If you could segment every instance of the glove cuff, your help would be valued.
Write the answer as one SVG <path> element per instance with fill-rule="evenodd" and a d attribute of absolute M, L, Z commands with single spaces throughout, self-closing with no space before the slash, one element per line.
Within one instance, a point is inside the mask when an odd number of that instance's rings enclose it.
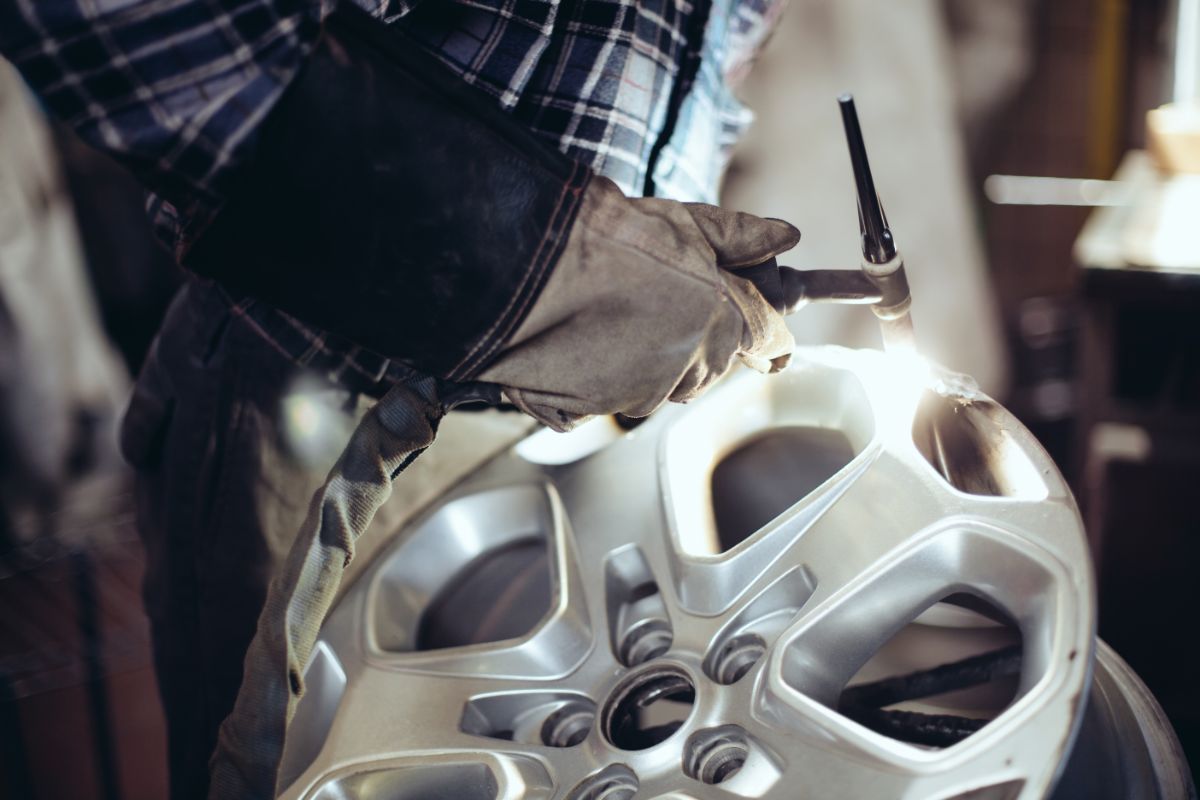
<path fill-rule="evenodd" d="M 493 98 L 466 84 L 432 56 L 362 12 L 347 6 L 331 15 L 313 55 L 260 129 L 257 151 L 230 194 L 232 198 L 183 259 L 186 267 L 220 282 L 235 293 L 265 301 L 302 320 L 429 373 L 454 380 L 471 380 L 521 323 L 560 257 L 591 174 L 585 167 L 550 149 L 502 111 Z"/>

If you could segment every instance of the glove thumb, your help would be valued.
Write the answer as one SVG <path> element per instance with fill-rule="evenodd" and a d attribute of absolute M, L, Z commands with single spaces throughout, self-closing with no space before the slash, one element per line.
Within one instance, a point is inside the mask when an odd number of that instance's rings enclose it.
<path fill-rule="evenodd" d="M 715 253 L 718 267 L 732 269 L 759 264 L 795 247 L 802 236 L 799 230 L 783 220 L 764 218 L 747 213 L 730 211 L 711 205 L 685 202 L 684 206 Z"/>

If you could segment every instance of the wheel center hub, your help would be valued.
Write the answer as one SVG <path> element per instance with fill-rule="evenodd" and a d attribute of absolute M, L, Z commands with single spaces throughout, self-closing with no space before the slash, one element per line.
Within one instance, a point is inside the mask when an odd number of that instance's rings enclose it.
<path fill-rule="evenodd" d="M 690 715 L 695 698 L 695 688 L 691 678 L 684 670 L 670 664 L 655 664 L 630 675 L 615 688 L 604 704 L 602 715 L 602 728 L 605 738 L 618 749 L 634 751 L 647 749 L 663 742 L 678 730 Z"/>

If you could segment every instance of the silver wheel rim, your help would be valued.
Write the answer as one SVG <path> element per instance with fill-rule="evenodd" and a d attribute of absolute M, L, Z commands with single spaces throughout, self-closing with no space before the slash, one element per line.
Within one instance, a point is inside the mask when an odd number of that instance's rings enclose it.
<path fill-rule="evenodd" d="M 930 376 L 913 363 L 869 351 L 816 348 L 799 351 L 793 367 L 779 376 L 739 375 L 691 406 L 665 408 L 645 424 L 587 458 L 559 466 L 541 466 L 512 451 L 480 471 L 401 534 L 333 611 L 306 675 L 307 693 L 291 729 L 283 773 L 288 798 L 696 798 L 766 797 L 949 798 L 975 791 L 998 797 L 1043 797 L 1054 783 L 1080 719 L 1093 655 L 1094 607 L 1091 571 L 1077 508 L 1047 454 L 1007 412 L 950 376 Z M 974 592 L 1010 614 L 1025 640 L 1017 700 L 981 732 L 936 752 L 906 745 L 866 729 L 834 711 L 841 688 L 891 635 L 947 594 Z M 840 430 L 857 453 L 846 466 L 745 541 L 720 555 L 704 554 L 716 537 L 707 484 L 714 464 L 735 445 L 762 431 L 792 424 Z M 515 639 L 439 650 L 414 651 L 420 615 L 445 583 L 483 552 L 545 536 L 553 590 L 551 608 L 533 630 Z M 929 386 L 960 407 L 984 442 L 1003 496 L 979 496 L 956 489 L 932 467 L 912 439 L 916 401 Z M 695 699 L 682 725 L 662 742 L 636 751 L 613 739 L 628 696 L 644 699 L 688 684 Z"/>

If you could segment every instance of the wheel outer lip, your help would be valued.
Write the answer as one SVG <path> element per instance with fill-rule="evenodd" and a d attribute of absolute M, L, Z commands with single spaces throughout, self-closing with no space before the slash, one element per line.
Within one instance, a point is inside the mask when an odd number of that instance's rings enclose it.
<path fill-rule="evenodd" d="M 1079 725 L 1094 652 L 1094 587 L 1083 530 L 1074 501 L 1046 452 L 1010 414 L 991 403 L 991 419 L 1037 469 L 1046 490 L 1042 499 L 981 498 L 949 487 L 917 451 L 910 432 L 889 424 L 895 390 L 882 354 L 837 348 L 804 348 L 797 352 L 792 377 L 744 375 L 731 379 L 689 408 L 668 408 L 630 435 L 579 465 L 537 469 L 509 453 L 451 494 L 459 497 L 517 479 L 546 486 L 552 515 L 556 574 L 564 579 L 557 604 L 538 627 L 520 640 L 384 659 L 365 632 L 347 636 L 345 627 L 366 632 L 369 588 L 377 584 L 378 565 L 349 592 L 321 633 L 348 669 L 351 684 L 369 673 L 377 686 L 385 670 L 398 684 L 422 684 L 412 672 L 436 672 L 451 660 L 530 646 L 558 629 L 591 637 L 583 649 L 532 680 L 606 691 L 623 678 L 609 651 L 603 604 L 595 601 L 594 579 L 577 572 L 593 555 L 595 541 L 575 538 L 593 532 L 594 508 L 582 530 L 572 530 L 573 516 L 584 505 L 572 474 L 618 458 L 622 448 L 644 452 L 651 445 L 661 486 L 661 532 L 656 541 L 639 540 L 668 599 L 678 647 L 684 649 L 716 633 L 745 602 L 784 571 L 810 564 L 792 560 L 805 550 L 799 545 L 866 473 L 881 463 L 898 468 L 953 514 L 942 514 L 939 525 L 923 525 L 868 566 L 878 572 L 950 529 L 968 527 L 1006 538 L 1051 576 L 1057 616 L 1050 624 L 1045 662 L 1049 671 L 997 720 L 965 742 L 937 753 L 923 753 L 861 728 L 796 690 L 785 678 L 785 655 L 822 619 L 855 596 L 851 590 L 822 596 L 819 575 L 817 594 L 744 682 L 711 692 L 697 685 L 697 707 L 687 731 L 737 718 L 789 761 L 797 746 L 809 753 L 837 752 L 861 769 L 866 786 L 871 775 L 888 777 L 884 796 L 932 798 L 1021 776 L 1025 781 L 1020 798 L 1044 797 L 1062 767 Z M 857 456 L 822 487 L 737 548 L 713 557 L 680 552 L 678 508 L 683 499 L 672 482 L 671 435 L 689 418 L 731 397 L 769 394 L 793 381 L 839 379 L 853 374 L 868 400 L 875 428 Z M 554 790 L 526 786 L 526 796 L 561 796 L 566 775 L 602 768 L 615 755 L 593 741 L 560 751 L 517 747 L 449 732 L 436 750 L 423 750 L 417 759 L 472 758 L 492 765 L 504 797 L 514 764 L 539 763 L 560 785 Z M 345 715 L 369 711 L 371 703 L 346 702 L 354 692 L 347 691 L 325 749 L 283 796 L 311 796 L 316 787 L 372 764 L 396 763 L 355 756 L 352 746 L 330 746 L 336 736 L 354 736 Z M 755 566 L 751 579 L 698 609 L 687 601 L 687 583 L 724 575 L 743 566 Z M 788 546 L 764 547 L 790 521 L 807 512 L 812 518 Z M 643 791 L 670 790 L 661 765 L 648 759 Z M 698 797 L 708 796 L 709 788 L 692 782 L 687 790 Z M 378 558 L 380 564 L 404 543 L 400 537 Z M 693 672 L 698 671 L 703 649 L 687 657 Z M 746 714 L 730 710 L 735 698 L 749 707 Z M 701 710 L 701 696 L 719 697 Z M 561 498 L 554 485 L 570 487 Z M 979 394 L 975 402 L 992 403 Z"/>

